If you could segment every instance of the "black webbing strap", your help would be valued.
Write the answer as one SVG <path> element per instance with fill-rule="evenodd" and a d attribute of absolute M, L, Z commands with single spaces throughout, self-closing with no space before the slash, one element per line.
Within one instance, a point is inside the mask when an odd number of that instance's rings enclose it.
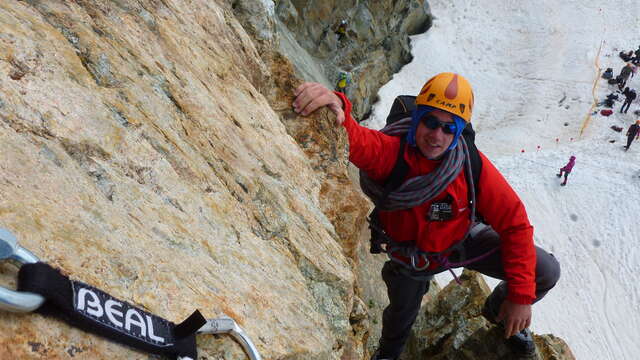
<path fill-rule="evenodd" d="M 462 135 L 465 139 L 468 149 L 469 158 L 471 166 L 471 175 L 473 180 L 474 186 L 475 196 L 477 200 L 480 189 L 479 182 L 480 184 L 480 176 L 482 169 L 482 160 L 479 154 L 479 150 L 477 148 L 475 144 L 475 133 L 471 124 L 472 123 L 468 123 L 463 131 Z M 465 176 L 468 176 L 467 172 L 465 172 Z M 467 180 L 468 184 L 469 182 L 468 178 Z"/>
<path fill-rule="evenodd" d="M 409 167 L 404 157 L 406 144 L 406 140 L 405 137 L 401 137 L 400 145 L 395 164 L 390 174 L 385 181 L 382 199 L 381 202 L 384 203 L 388 197 L 390 193 L 398 188 L 404 181 L 409 171 Z"/>
<path fill-rule="evenodd" d="M 18 290 L 36 293 L 41 295 L 47 300 L 36 312 L 44 315 L 57 317 L 71 325 L 78 328 L 146 352 L 176 357 L 179 356 L 197 359 L 197 351 L 194 333 L 205 324 L 206 320 L 197 310 L 180 324 L 176 324 L 120 300 L 92 286 L 70 279 L 46 263 L 39 262 L 34 264 L 21 265 L 18 276 Z"/>
<path fill-rule="evenodd" d="M 399 187 L 403 182 L 409 171 L 409 167 L 404 158 L 406 143 L 405 137 L 401 137 L 400 145 L 395 164 L 390 174 L 385 181 L 384 186 L 383 193 L 381 197 L 380 204 L 383 204 L 387 199 L 390 193 Z M 385 238 L 386 234 L 380 234 L 381 228 L 379 217 L 379 209 L 376 203 L 376 205 L 369 215 L 369 227 L 371 231 L 370 246 L 370 253 L 375 254 L 381 253 L 383 250 L 381 245 L 389 240 Z"/>

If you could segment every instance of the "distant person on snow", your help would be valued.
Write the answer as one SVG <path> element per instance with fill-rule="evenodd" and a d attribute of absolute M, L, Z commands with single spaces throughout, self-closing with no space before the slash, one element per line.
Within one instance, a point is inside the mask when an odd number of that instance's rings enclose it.
<path fill-rule="evenodd" d="M 471 159 L 472 153 L 462 135 L 464 129 L 472 130 L 470 122 L 474 106 L 474 97 L 470 83 L 459 74 L 441 73 L 427 81 L 413 103 L 415 107 L 407 116 L 380 131 L 361 126 L 351 116 L 351 103 L 344 94 L 330 91 L 319 83 L 304 83 L 295 90 L 294 110 L 305 116 L 325 106 L 335 113 L 337 121 L 347 132 L 349 144 L 349 160 L 361 170 L 362 189 L 374 202 L 379 211 L 371 217 L 372 235 L 383 238 L 386 254 L 390 258 L 381 269 L 390 302 L 382 315 L 382 335 L 372 360 L 397 360 L 403 350 L 433 275 L 457 267 L 465 267 L 502 280 L 485 301 L 482 313 L 490 322 L 502 325 L 508 343 L 518 356 L 530 356 L 536 352 L 529 326 L 532 318 L 531 305 L 543 298 L 555 285 L 560 275 L 560 267 L 553 255 L 534 245 L 533 231 L 523 203 L 494 165 L 478 149 L 472 149 L 477 160 Z M 398 162 L 402 162 L 406 171 L 400 180 L 402 184 L 385 195 L 385 181 L 392 177 Z M 473 160 L 481 164 L 477 193 L 471 191 L 473 178 L 468 173 Z M 476 211 L 481 214 L 486 224 L 474 220 Z M 469 196 L 475 197 L 477 201 L 470 201 Z"/>
<path fill-rule="evenodd" d="M 623 93 L 625 96 L 625 100 L 620 110 L 621 113 L 627 113 L 628 110 L 633 100 L 635 100 L 637 95 L 635 91 L 636 90 L 630 89 L 627 87 Z"/>
<path fill-rule="evenodd" d="M 565 166 L 561 168 L 559 173 L 555 175 L 559 178 L 564 174 L 564 180 L 561 184 L 561 186 L 565 186 L 566 185 L 568 176 L 571 172 L 575 164 L 575 161 L 576 157 L 572 155 L 569 159 L 569 161 Z"/>
<path fill-rule="evenodd" d="M 625 150 L 626 152 L 629 148 L 634 139 L 638 139 L 640 136 L 640 120 L 637 120 L 635 123 L 630 126 L 627 132 L 627 145 L 625 146 Z"/>
<path fill-rule="evenodd" d="M 632 65 L 631 63 L 627 63 L 621 70 L 620 75 L 619 73 L 620 78 L 620 82 L 618 85 L 621 90 L 625 87 L 626 83 L 631 76 L 632 78 L 633 72 Z"/>
<path fill-rule="evenodd" d="M 607 68 L 603 74 L 602 76 L 603 78 L 608 80 L 613 78 L 613 69 L 611 68 Z"/>
<path fill-rule="evenodd" d="M 629 87 L 625 87 L 625 88 L 622 92 L 622 94 L 626 96 L 628 93 L 630 89 Z"/>

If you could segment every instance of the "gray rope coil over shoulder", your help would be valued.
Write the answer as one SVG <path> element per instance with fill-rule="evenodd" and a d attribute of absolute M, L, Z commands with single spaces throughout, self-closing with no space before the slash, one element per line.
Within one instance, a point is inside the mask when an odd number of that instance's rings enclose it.
<path fill-rule="evenodd" d="M 363 191 L 374 203 L 380 210 L 391 211 L 409 209 L 420 205 L 432 199 L 444 191 L 449 184 L 459 175 L 466 162 L 466 167 L 470 170 L 470 164 L 468 148 L 463 136 L 460 136 L 456 146 L 445 154 L 437 169 L 427 174 L 408 179 L 398 188 L 388 194 L 387 198 L 383 200 L 384 187 L 369 177 L 364 171 L 360 171 L 360 184 Z M 409 117 L 393 123 L 380 130 L 382 133 L 393 136 L 403 136 L 408 132 L 412 119 Z M 473 183 L 469 184 L 473 190 Z M 475 197 L 471 200 L 475 203 Z"/>

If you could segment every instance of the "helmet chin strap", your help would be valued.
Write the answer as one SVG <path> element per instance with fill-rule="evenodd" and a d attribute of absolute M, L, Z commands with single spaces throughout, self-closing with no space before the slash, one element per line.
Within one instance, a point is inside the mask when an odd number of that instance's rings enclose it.
<path fill-rule="evenodd" d="M 447 150 L 448 151 L 452 149 L 456 146 L 461 135 L 463 131 L 466 126 L 466 122 L 463 119 L 456 115 L 453 115 L 454 122 L 456 123 L 456 127 L 457 129 L 453 139 Z"/>

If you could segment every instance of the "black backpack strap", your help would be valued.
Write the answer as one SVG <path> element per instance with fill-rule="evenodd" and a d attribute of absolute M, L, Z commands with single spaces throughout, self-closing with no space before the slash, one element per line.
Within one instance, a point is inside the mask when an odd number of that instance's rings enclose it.
<path fill-rule="evenodd" d="M 401 137 L 400 142 L 400 146 L 394 166 L 390 174 L 385 181 L 384 189 L 382 199 L 383 203 L 386 200 L 390 193 L 399 187 L 403 182 L 409 170 L 409 167 L 404 157 L 406 144 L 406 140 L 405 137 Z"/>
<path fill-rule="evenodd" d="M 470 158 L 471 168 L 475 193 L 477 198 L 479 193 L 479 189 L 480 175 L 482 168 L 482 160 L 479 154 L 479 152 L 475 144 L 475 133 L 470 122 L 469 122 L 463 131 L 462 135 L 465 139 L 468 149 Z"/>
<path fill-rule="evenodd" d="M 406 144 L 406 140 L 403 136 L 400 141 L 400 146 L 394 166 L 390 174 L 385 181 L 383 193 L 381 202 L 384 203 L 391 192 L 398 188 L 401 185 L 409 171 L 409 167 L 404 158 Z M 376 204 L 369 216 L 369 227 L 371 231 L 370 248 L 370 253 L 377 254 L 382 252 L 382 244 L 387 242 L 380 223 L 379 216 L 379 210 Z"/>

